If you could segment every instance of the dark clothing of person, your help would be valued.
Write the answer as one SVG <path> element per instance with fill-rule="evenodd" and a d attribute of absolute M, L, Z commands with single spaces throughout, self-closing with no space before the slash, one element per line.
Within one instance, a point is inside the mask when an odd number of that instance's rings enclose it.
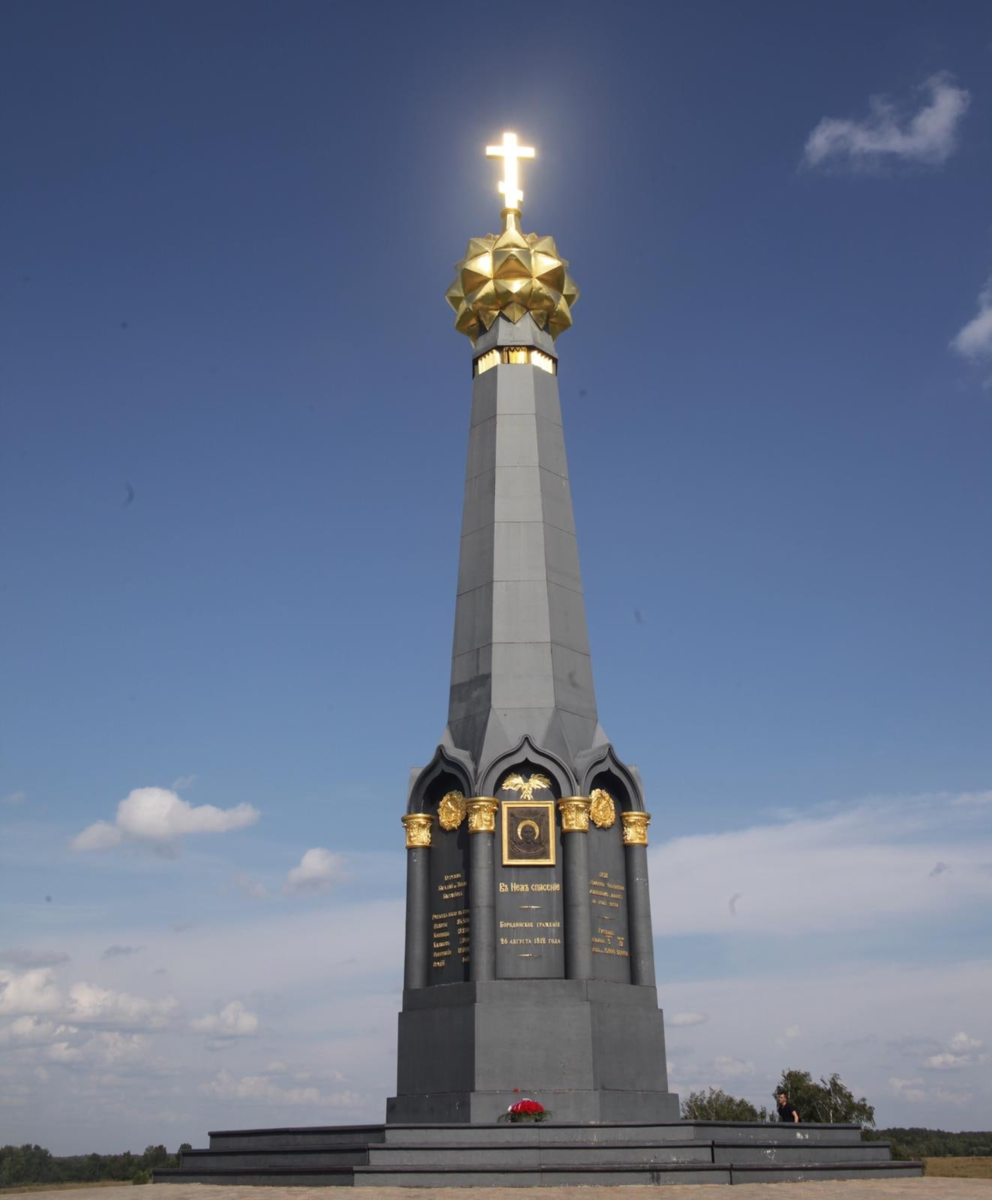
<path fill-rule="evenodd" d="M 778 1118 L 780 1122 L 791 1123 L 795 1123 L 798 1118 L 797 1109 L 787 1100 L 784 1104 L 780 1103 L 777 1106 Z"/>

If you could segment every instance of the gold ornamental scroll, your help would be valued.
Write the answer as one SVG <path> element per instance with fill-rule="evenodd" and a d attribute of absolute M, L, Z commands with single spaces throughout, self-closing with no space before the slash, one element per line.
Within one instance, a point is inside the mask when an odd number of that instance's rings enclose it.
<path fill-rule="evenodd" d="M 406 848 L 429 848 L 431 844 L 431 836 L 433 819 L 430 814 L 420 813 L 405 814 L 401 819 L 406 831 Z"/>
<path fill-rule="evenodd" d="M 488 833 L 495 833 L 495 815 L 498 808 L 498 801 L 491 797 L 475 797 L 466 800 L 465 803 L 468 816 L 468 830 L 469 834 Z"/>
<path fill-rule="evenodd" d="M 443 797 L 438 806 L 438 817 L 441 828 L 449 832 L 458 828 L 464 820 L 466 815 L 466 803 L 462 792 L 456 790 L 449 792 Z"/>
<path fill-rule="evenodd" d="M 590 817 L 597 828 L 608 829 L 614 825 L 616 818 L 616 807 L 613 798 L 606 790 L 600 788 L 592 791 L 590 797 Z"/>
<path fill-rule="evenodd" d="M 563 797 L 557 801 L 562 820 L 562 833 L 579 832 L 588 832 L 590 813 L 590 799 L 580 796 Z"/>
<path fill-rule="evenodd" d="M 623 841 L 625 845 L 648 845 L 647 827 L 651 818 L 648 812 L 626 811 L 622 813 L 623 833 Z"/>

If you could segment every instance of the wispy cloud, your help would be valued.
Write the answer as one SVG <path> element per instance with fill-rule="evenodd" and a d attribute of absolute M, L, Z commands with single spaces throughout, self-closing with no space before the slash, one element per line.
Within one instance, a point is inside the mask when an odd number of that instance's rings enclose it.
<path fill-rule="evenodd" d="M 108 959 L 132 956 L 140 951 L 141 947 L 117 944 L 106 947 L 102 955 L 103 958 Z"/>
<path fill-rule="evenodd" d="M 967 359 L 978 360 L 992 357 L 992 278 L 978 295 L 978 313 L 950 340 L 950 348 Z"/>
<path fill-rule="evenodd" d="M 26 799 L 26 792 L 22 791 L 14 791 L 2 797 L 2 802 L 7 805 L 16 806 L 24 803 Z"/>
<path fill-rule="evenodd" d="M 70 956 L 66 952 L 42 949 L 38 950 L 21 947 L 11 947 L 0 951 L 0 961 L 24 968 L 57 966 L 70 961 Z"/>
<path fill-rule="evenodd" d="M 251 899 L 261 900 L 267 898 L 267 890 L 264 884 L 251 878 L 243 872 L 236 872 L 231 881 L 247 896 Z"/>
<path fill-rule="evenodd" d="M 244 803 L 225 810 L 211 805 L 193 806 L 169 789 L 150 787 L 134 789 L 119 803 L 114 824 L 102 821 L 90 825 L 73 839 L 70 847 L 76 851 L 104 850 L 115 847 L 125 840 L 129 840 L 169 846 L 188 834 L 220 833 L 244 828 L 255 823 L 261 814 L 254 807 Z"/>
<path fill-rule="evenodd" d="M 671 1027 L 687 1027 L 705 1023 L 708 1019 L 707 1014 L 696 1012 L 678 1012 L 666 1017 L 666 1024 Z"/>
<path fill-rule="evenodd" d="M 320 846 L 307 850 L 303 855 L 300 863 L 289 871 L 285 886 L 287 892 L 323 891 L 345 877 L 345 858 Z"/>
<path fill-rule="evenodd" d="M 217 1013 L 195 1019 L 190 1023 L 193 1030 L 212 1034 L 219 1037 L 238 1037 L 251 1036 L 257 1032 L 259 1025 L 259 1019 L 257 1015 L 249 1011 L 240 1000 L 233 1000 Z"/>
<path fill-rule="evenodd" d="M 817 817 L 809 817 L 735 831 L 675 839 L 650 850 L 655 931 L 659 934 L 784 934 L 834 930 L 843 922 L 850 929 L 876 927 L 886 921 L 955 911 L 975 903 L 992 901 L 992 835 L 979 804 L 958 805 L 956 796 L 942 794 L 869 801 Z M 934 875 L 934 859 L 944 864 L 946 869 Z"/>
<path fill-rule="evenodd" d="M 868 116 L 860 120 L 845 118 L 823 118 L 809 135 L 804 150 L 804 162 L 812 168 L 835 167 L 859 168 L 874 167 L 887 163 L 913 163 L 933 166 L 942 164 L 957 147 L 958 127 L 970 104 L 970 93 L 955 84 L 950 73 L 940 72 L 930 77 L 917 89 L 926 95 L 922 106 L 913 111 L 907 106 L 900 107 L 887 95 L 870 96 Z"/>

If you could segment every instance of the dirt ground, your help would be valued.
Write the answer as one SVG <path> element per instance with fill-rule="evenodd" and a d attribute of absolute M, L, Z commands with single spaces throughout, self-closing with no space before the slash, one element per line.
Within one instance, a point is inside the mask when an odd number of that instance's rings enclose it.
<path fill-rule="evenodd" d="M 663 1187 L 569 1187 L 456 1189 L 364 1187 L 358 1190 L 362 1200 L 992 1200 L 992 1179 L 937 1177 L 933 1175 L 919 1179 L 904 1179 L 794 1183 L 726 1185 L 667 1185 Z M 329 1189 L 312 1187 L 244 1187 L 236 1185 L 158 1184 L 139 1186 L 129 1190 L 128 1200 L 329 1200 Z M 108 1200 L 104 1188 L 73 1188 L 73 1200 Z M 31 1200 L 58 1199 L 58 1191 L 31 1191 Z"/>

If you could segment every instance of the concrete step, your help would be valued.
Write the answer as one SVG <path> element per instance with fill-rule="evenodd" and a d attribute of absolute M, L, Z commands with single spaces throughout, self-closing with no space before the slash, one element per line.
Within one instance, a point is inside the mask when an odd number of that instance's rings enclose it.
<path fill-rule="evenodd" d="M 335 1146 L 319 1147 L 295 1147 L 286 1149 L 269 1147 L 222 1150 L 192 1150 L 183 1152 L 181 1165 L 183 1170 L 209 1170 L 214 1171 L 290 1167 L 310 1170 L 365 1165 L 369 1162 L 369 1143 L 341 1144 Z"/>
<path fill-rule="evenodd" d="M 384 1125 L 377 1125 L 288 1127 L 227 1131 L 212 1131 L 208 1134 L 210 1149 L 227 1150 L 274 1148 L 286 1149 L 316 1146 L 325 1147 L 346 1144 L 380 1142 L 384 1140 Z"/>
<path fill-rule="evenodd" d="M 739 1165 L 767 1164 L 782 1165 L 814 1162 L 818 1164 L 829 1164 L 837 1162 L 856 1163 L 891 1162 L 889 1142 L 863 1142 L 862 1141 L 811 1146 L 807 1143 L 784 1144 L 725 1142 L 714 1142 L 710 1144 L 712 1148 L 712 1161 L 718 1164 L 732 1163 L 735 1167 Z"/>
<path fill-rule="evenodd" d="M 354 1168 L 339 1167 L 318 1169 L 268 1168 L 211 1171 L 202 1167 L 192 1170 L 165 1168 L 154 1168 L 153 1173 L 153 1183 L 189 1183 L 252 1186 L 305 1186 L 314 1187 L 337 1186 L 355 1186 Z"/>
<path fill-rule="evenodd" d="M 740 1168 L 723 1165 L 689 1164 L 645 1164 L 639 1167 L 632 1164 L 510 1166 L 494 1169 L 458 1167 L 443 1171 L 428 1167 L 368 1167 L 355 1169 L 355 1186 L 406 1187 L 463 1187 L 608 1186 L 640 1185 L 649 1186 L 704 1183 L 723 1184 L 754 1182 L 777 1182 L 833 1179 L 900 1178 L 917 1177 L 923 1172 L 919 1163 L 838 1163 L 820 1166 L 782 1165 L 758 1165 Z"/>
<path fill-rule="evenodd" d="M 814 1143 L 847 1143 L 860 1140 L 860 1128 L 856 1125 L 805 1125 L 760 1123 L 690 1122 L 599 1124 L 558 1123 L 552 1120 L 540 1123 L 473 1125 L 385 1125 L 384 1140 L 386 1144 L 453 1144 L 458 1142 L 495 1144 L 510 1143 L 516 1145 L 566 1141 L 591 1143 L 631 1141 L 643 1144 L 696 1141 L 760 1142 L 773 1144 Z"/>
<path fill-rule="evenodd" d="M 473 1169 L 498 1170 L 505 1166 L 525 1167 L 574 1166 L 609 1164 L 631 1164 L 640 1167 L 658 1163 L 668 1164 L 687 1163 L 713 1165 L 713 1152 L 710 1143 L 681 1143 L 641 1144 L 632 1142 L 595 1144 L 543 1142 L 539 1144 L 513 1145 L 466 1144 L 390 1145 L 369 1147 L 369 1166 L 396 1168 L 403 1166 L 442 1168 L 453 1171 L 466 1166 Z"/>

